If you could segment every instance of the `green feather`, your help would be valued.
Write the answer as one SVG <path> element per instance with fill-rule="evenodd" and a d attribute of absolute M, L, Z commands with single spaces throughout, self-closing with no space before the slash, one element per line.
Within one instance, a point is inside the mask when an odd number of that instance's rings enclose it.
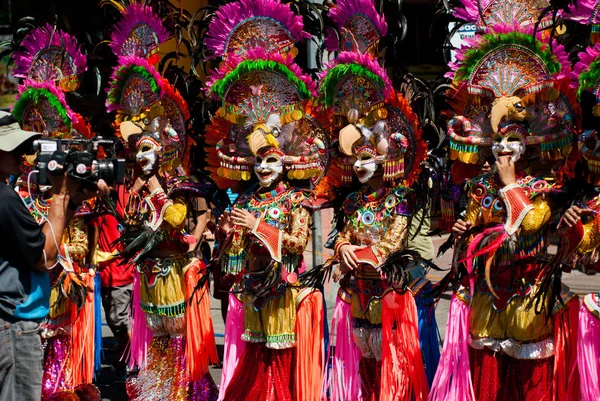
<path fill-rule="evenodd" d="M 219 97 L 224 98 L 227 91 L 232 84 L 238 80 L 244 74 L 255 71 L 267 70 L 271 70 L 284 75 L 287 80 L 294 84 L 302 96 L 306 99 L 312 97 L 310 90 L 306 86 L 305 82 L 300 79 L 288 68 L 284 65 L 272 60 L 246 60 L 237 65 L 237 66 L 234 70 L 226 74 L 222 79 L 215 81 L 211 88 L 211 92 L 216 93 Z"/>
<path fill-rule="evenodd" d="M 455 73 L 454 78 L 455 81 L 460 81 L 468 79 L 483 57 L 489 52 L 499 47 L 507 45 L 519 45 L 528 49 L 540 57 L 550 73 L 554 74 L 560 71 L 562 66 L 553 53 L 539 41 L 530 35 L 518 32 L 484 35 L 485 41 L 478 47 L 465 51 L 463 55 L 464 58 L 460 66 Z"/>
<path fill-rule="evenodd" d="M 326 106 L 331 106 L 336 95 L 335 89 L 340 80 L 347 75 L 351 75 L 362 76 L 374 82 L 381 88 L 385 87 L 385 83 L 381 77 L 361 65 L 352 63 L 353 64 L 339 64 L 332 68 L 327 74 L 323 80 L 319 91 L 323 96 L 322 102 Z"/>
<path fill-rule="evenodd" d="M 578 96 L 580 96 L 583 91 L 589 90 L 593 90 L 600 81 L 600 60 L 596 60 L 592 62 L 586 70 L 580 74 L 579 78 L 579 83 Z"/>
<path fill-rule="evenodd" d="M 128 67 L 126 66 L 119 69 L 115 78 L 110 85 L 110 89 L 107 95 L 108 99 L 111 104 L 117 104 L 121 102 L 121 98 L 123 87 L 131 75 L 139 75 L 143 77 L 148 81 L 153 92 L 158 95 L 159 84 L 155 80 L 153 75 L 148 72 L 146 68 L 139 66 Z"/>
<path fill-rule="evenodd" d="M 70 132 L 72 126 L 72 122 L 68 116 L 66 108 L 62 105 L 60 101 L 56 96 L 46 89 L 40 88 L 30 88 L 23 92 L 16 103 L 13 110 L 13 114 L 21 125 L 23 121 L 23 114 L 30 103 L 37 104 L 40 99 L 47 99 L 53 108 L 57 111 L 65 125 L 67 126 Z"/>

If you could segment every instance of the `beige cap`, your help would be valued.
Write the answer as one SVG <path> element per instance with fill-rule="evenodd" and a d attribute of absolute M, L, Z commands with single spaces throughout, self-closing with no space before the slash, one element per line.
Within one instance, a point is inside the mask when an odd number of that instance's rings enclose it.
<path fill-rule="evenodd" d="M 7 152 L 10 152 L 14 150 L 28 139 L 40 136 L 42 134 L 33 132 L 22 130 L 19 125 L 16 118 L 11 113 L 0 111 L 0 150 Z"/>

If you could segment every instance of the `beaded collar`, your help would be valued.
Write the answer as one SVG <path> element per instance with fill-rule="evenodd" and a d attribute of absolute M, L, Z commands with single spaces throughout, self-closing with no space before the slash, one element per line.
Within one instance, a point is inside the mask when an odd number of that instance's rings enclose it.
<path fill-rule="evenodd" d="M 286 191 L 288 188 L 287 184 L 281 180 L 275 188 L 269 191 L 263 192 L 256 192 L 255 194 L 259 199 L 264 200 L 276 197 Z"/>

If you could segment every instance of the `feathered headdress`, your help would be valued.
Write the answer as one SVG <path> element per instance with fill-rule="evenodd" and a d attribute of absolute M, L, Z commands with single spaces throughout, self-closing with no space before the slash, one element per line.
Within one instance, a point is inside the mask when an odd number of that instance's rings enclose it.
<path fill-rule="evenodd" d="M 118 57 L 142 57 L 147 59 L 150 64 L 154 65 L 160 60 L 156 53 L 160 44 L 166 41 L 169 35 L 167 31 L 164 27 L 160 18 L 154 14 L 152 7 L 140 4 L 132 3 L 122 11 L 123 18 L 115 27 L 111 36 L 111 41 L 110 46 L 114 53 Z"/>
<path fill-rule="evenodd" d="M 451 71 L 446 76 L 453 79 L 452 88 L 448 91 L 449 102 L 455 114 L 448 124 L 450 140 L 450 158 L 466 163 L 477 163 L 479 147 L 491 145 L 494 134 L 516 124 L 526 127 L 525 138 L 526 145 L 541 145 L 542 157 L 548 160 L 557 160 L 565 157 L 572 142 L 572 137 L 579 116 L 577 103 L 572 86 L 573 77 L 566 53 L 561 45 L 554 43 L 552 47 L 529 34 L 515 31 L 484 34 L 471 41 L 457 52 L 457 63 L 451 65 Z"/>
<path fill-rule="evenodd" d="M 600 117 L 600 43 L 598 43 L 593 46 L 588 47 L 585 51 L 579 53 L 579 62 L 575 64 L 574 71 L 575 75 L 578 77 L 579 85 L 579 96 L 583 91 L 588 91 L 593 93 L 596 99 L 596 104 L 593 108 L 593 114 Z"/>
<path fill-rule="evenodd" d="M 29 32 L 20 44 L 23 50 L 15 51 L 13 57 L 15 61 L 14 75 L 27 81 L 41 83 L 50 82 L 59 86 L 64 92 L 77 90 L 79 83 L 79 75 L 87 69 L 86 58 L 82 53 L 74 37 L 48 24 Z"/>
<path fill-rule="evenodd" d="M 507 31 L 518 31 L 528 33 L 532 33 L 539 19 L 538 30 L 549 27 L 552 23 L 552 15 L 548 14 L 540 18 L 545 11 L 549 8 L 550 4 L 549 0 L 460 0 L 460 6 L 455 8 L 453 11 L 454 16 L 468 23 L 475 24 L 478 33 L 484 33 L 496 32 L 500 30 Z"/>
<path fill-rule="evenodd" d="M 27 86 L 21 86 L 13 109 L 13 113 L 23 129 L 41 133 L 45 136 L 55 138 L 68 138 L 72 136 L 72 131 L 73 123 L 78 123 L 78 116 L 70 109 L 65 100 L 64 93 L 50 82 L 41 83 L 30 81 Z"/>
<path fill-rule="evenodd" d="M 311 38 L 309 34 L 303 30 L 302 17 L 294 14 L 288 5 L 283 4 L 276 0 L 241 0 L 221 6 L 210 24 L 207 33 L 205 43 L 210 53 L 209 58 L 229 56 L 231 55 L 244 56 L 249 49 L 261 48 L 267 53 L 291 53 L 293 58 L 298 51 L 294 48 L 294 43 L 303 39 Z"/>
<path fill-rule="evenodd" d="M 378 50 L 377 48 L 380 38 L 386 36 L 388 28 L 384 18 L 377 13 L 372 0 L 346 0 L 344 1 L 338 1 L 336 5 L 329 10 L 329 17 L 332 19 L 338 30 L 337 34 L 329 34 L 326 40 L 326 46 L 328 51 L 340 51 L 365 53 L 370 52 L 376 56 Z"/>
<path fill-rule="evenodd" d="M 341 42 L 339 48 L 345 50 L 320 73 L 319 99 L 323 106 L 329 108 L 332 115 L 333 135 L 339 142 L 340 153 L 335 157 L 330 175 L 332 186 L 352 182 L 352 168 L 358 151 L 368 151 L 374 155 L 377 163 L 383 165 L 383 176 L 386 181 L 397 182 L 405 178 L 410 184 L 420 169 L 420 165 L 425 156 L 427 146 L 421 139 L 421 129 L 416 116 L 404 98 L 393 90 L 389 77 L 376 58 L 379 39 L 388 31 L 384 18 L 378 14 L 371 0 L 338 1 L 336 8 L 331 9 L 330 14 L 340 31 Z"/>

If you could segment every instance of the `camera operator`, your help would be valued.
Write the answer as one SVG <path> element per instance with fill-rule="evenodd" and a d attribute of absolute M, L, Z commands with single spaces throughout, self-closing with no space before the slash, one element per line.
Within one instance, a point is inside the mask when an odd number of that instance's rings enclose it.
<path fill-rule="evenodd" d="M 21 130 L 15 118 L 10 113 L 0 112 L 0 323 L 0 401 L 39 401 L 41 397 L 42 369 L 42 347 L 39 333 L 40 323 L 48 313 L 50 288 L 48 270 L 56 265 L 63 231 L 80 203 L 96 194 L 79 191 L 80 183 L 65 175 L 51 178 L 54 194 L 46 225 L 38 225 L 16 192 L 6 184 L 9 176 L 21 174 L 21 157 L 31 149 L 31 141 L 40 134 Z M 107 191 L 106 184 L 100 179 L 97 190 L 102 193 Z"/>

